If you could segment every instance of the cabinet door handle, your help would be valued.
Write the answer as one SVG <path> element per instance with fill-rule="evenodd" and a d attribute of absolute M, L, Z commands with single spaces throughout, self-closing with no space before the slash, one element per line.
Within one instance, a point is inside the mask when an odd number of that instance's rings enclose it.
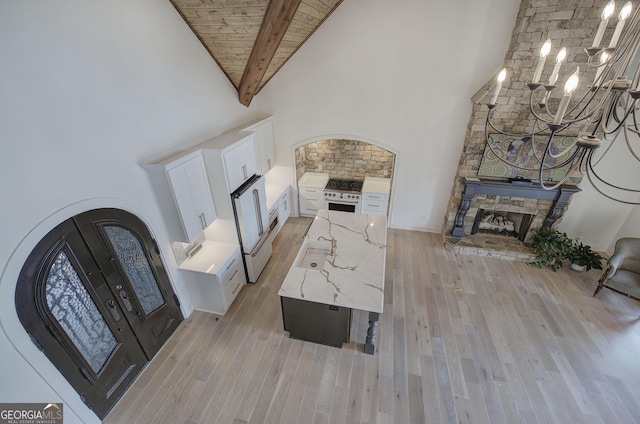
<path fill-rule="evenodd" d="M 248 178 L 247 166 L 246 165 L 242 165 L 242 168 L 244 180 L 247 180 Z"/>
<path fill-rule="evenodd" d="M 201 223 L 202 229 L 206 229 L 206 221 L 204 213 L 201 213 L 199 216 Z"/>
<path fill-rule="evenodd" d="M 234 289 L 232 292 L 232 294 L 235 294 L 238 289 L 241 285 L 241 283 L 238 283 L 238 284 Z"/>
<path fill-rule="evenodd" d="M 230 264 L 226 267 L 226 270 L 229 270 L 234 263 L 235 263 L 236 259 L 234 258 Z"/>
<path fill-rule="evenodd" d="M 238 271 L 237 269 L 229 279 L 228 281 L 232 281 L 234 277 L 235 277 L 238 272 Z"/>
<path fill-rule="evenodd" d="M 270 169 L 271 169 L 272 165 L 271 164 L 271 159 L 269 159 L 271 158 L 267 159 L 267 168 Z"/>

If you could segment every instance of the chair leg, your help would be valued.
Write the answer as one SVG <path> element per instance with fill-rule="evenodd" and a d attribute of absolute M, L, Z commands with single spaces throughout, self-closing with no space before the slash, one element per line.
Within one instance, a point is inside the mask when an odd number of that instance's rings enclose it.
<path fill-rule="evenodd" d="M 593 294 L 594 298 L 598 293 L 604 286 L 605 281 L 606 281 L 609 274 L 609 272 L 611 268 L 612 267 L 608 266 L 598 281 L 598 285 L 595 290 Z"/>
<path fill-rule="evenodd" d="M 595 290 L 593 294 L 593 297 L 595 297 L 602 288 L 603 286 L 603 284 L 599 284 Z"/>

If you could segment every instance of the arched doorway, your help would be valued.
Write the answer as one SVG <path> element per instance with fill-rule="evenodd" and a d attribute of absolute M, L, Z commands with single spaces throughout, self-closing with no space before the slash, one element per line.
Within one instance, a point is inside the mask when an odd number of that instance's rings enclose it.
<path fill-rule="evenodd" d="M 48 233 L 36 246 L 27 259 L 20 273 L 15 294 L 16 309 L 19 319 L 31 338 L 76 390 L 87 405 L 102 419 L 145 365 L 157 352 L 183 319 L 178 302 L 163 266 L 156 244 L 144 223 L 133 214 L 117 209 L 108 208 L 88 211 L 65 220 Z"/>

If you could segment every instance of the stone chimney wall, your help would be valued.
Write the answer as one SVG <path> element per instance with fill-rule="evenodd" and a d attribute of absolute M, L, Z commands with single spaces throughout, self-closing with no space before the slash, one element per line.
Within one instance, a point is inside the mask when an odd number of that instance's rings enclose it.
<path fill-rule="evenodd" d="M 567 47 L 567 58 L 560 72 L 557 82 L 548 102 L 550 111 L 555 112 L 562 94 L 562 89 L 568 77 L 580 66 L 580 84 L 572 98 L 581 99 L 595 75 L 595 69 L 587 69 L 587 55 L 583 49 L 591 46 L 603 9 L 609 0 L 523 0 L 513 29 L 510 46 L 503 64 L 496 64 L 496 73 L 472 98 L 473 106 L 465 137 L 464 144 L 443 227 L 443 236 L 449 236 L 455 224 L 455 218 L 464 190 L 464 177 L 477 178 L 477 173 L 485 147 L 485 122 L 488 111 L 486 104 L 490 99 L 497 75 L 503 67 L 507 69 L 507 76 L 497 101 L 497 106 L 492 115 L 492 121 L 497 128 L 510 133 L 525 134 L 532 132 L 534 122 L 530 118 L 529 104 L 531 91 L 526 84 L 532 81 L 542 44 L 549 38 L 552 42 L 552 49 L 547 58 L 540 82 L 547 83 L 551 74 L 558 51 L 563 47 Z M 617 19 L 611 18 L 601 45 L 607 46 Z M 575 171 L 565 183 L 575 185 L 581 181 L 582 175 Z M 544 89 L 538 89 L 535 93 L 535 104 L 542 100 Z M 623 5 L 619 0 L 614 17 Z M 567 136 L 576 134 L 564 132 Z"/>

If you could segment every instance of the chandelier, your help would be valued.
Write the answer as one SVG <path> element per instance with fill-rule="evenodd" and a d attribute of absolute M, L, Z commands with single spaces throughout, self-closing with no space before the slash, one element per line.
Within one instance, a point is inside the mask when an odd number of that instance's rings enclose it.
<path fill-rule="evenodd" d="M 540 81 L 547 57 L 552 50 L 552 40 L 547 40 L 541 48 L 532 80 L 526 84 L 529 90 L 529 126 L 526 134 L 516 134 L 499 130 L 491 120 L 508 70 L 503 69 L 499 74 L 489 102 L 485 128 L 486 149 L 485 154 L 489 152 L 502 162 L 514 168 L 516 173 L 526 171 L 535 175 L 541 187 L 550 190 L 557 188 L 578 172 L 586 176 L 596 191 L 614 201 L 640 206 L 640 189 L 624 186 L 602 175 L 598 166 L 606 155 L 618 157 L 621 144 L 624 149 L 624 155 L 630 157 L 634 165 L 640 165 L 640 117 L 637 113 L 637 101 L 640 96 L 640 10 L 632 11 L 632 2 L 627 2 L 618 14 L 616 25 L 608 46 L 601 46 L 608 22 L 615 12 L 615 2 L 611 0 L 602 12 L 601 20 L 591 46 L 585 49 L 588 60 L 582 67 L 577 66 L 566 80 L 560 98 L 556 84 L 567 53 L 565 47 L 559 50 L 550 78 L 545 82 Z M 584 86 L 584 95 L 572 97 L 588 70 L 595 68 L 595 78 Z M 508 151 L 497 147 L 496 137 L 510 142 Z M 509 153 L 523 151 L 526 146 L 526 162 Z M 640 184 L 640 172 L 634 182 Z"/>

